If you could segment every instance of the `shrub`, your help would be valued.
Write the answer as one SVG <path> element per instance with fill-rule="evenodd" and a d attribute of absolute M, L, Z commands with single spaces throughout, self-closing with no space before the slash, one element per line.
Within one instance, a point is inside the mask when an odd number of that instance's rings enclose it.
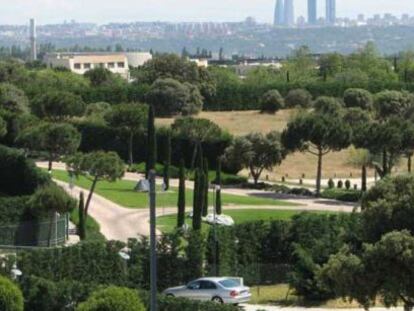
<path fill-rule="evenodd" d="M 294 90 L 290 90 L 285 99 L 286 107 L 289 108 L 299 107 L 304 108 L 308 108 L 311 106 L 312 100 L 312 96 L 309 91 L 308 91 L 304 89 L 292 89 Z"/>
<path fill-rule="evenodd" d="M 274 113 L 283 108 L 284 106 L 284 100 L 279 91 L 275 90 L 270 90 L 263 95 L 261 99 L 261 112 L 264 113 Z"/>
<path fill-rule="evenodd" d="M 342 189 L 343 187 L 343 181 L 341 180 L 340 179 L 337 183 L 337 187 L 338 189 Z"/>
<path fill-rule="evenodd" d="M 105 289 L 97 290 L 99 291 L 94 292 L 86 302 L 80 304 L 76 311 L 111 311 L 115 310 L 120 311 L 145 311 L 145 308 L 135 291 L 127 288 L 123 288 L 111 286 Z"/>
<path fill-rule="evenodd" d="M 321 195 L 322 198 L 330 199 L 347 202 L 356 202 L 360 201 L 362 197 L 362 193 L 361 191 L 348 189 L 347 190 L 343 189 L 328 189 L 324 191 L 323 191 Z"/>
<path fill-rule="evenodd" d="M 313 192 L 306 188 L 293 188 L 289 190 L 288 194 L 303 196 L 313 196 Z"/>
<path fill-rule="evenodd" d="M 6 278 L 0 276 L 0 310 L 5 311 L 23 311 L 24 304 L 23 300 L 23 296 L 20 290 L 13 282 Z"/>
<path fill-rule="evenodd" d="M 346 180 L 345 183 L 345 188 L 348 190 L 350 190 L 351 186 L 351 184 L 350 180 Z"/>
<path fill-rule="evenodd" d="M 349 89 L 345 91 L 344 96 L 344 102 L 347 108 L 360 108 L 364 110 L 371 110 L 373 107 L 373 96 L 370 92 L 363 89 Z"/>
<path fill-rule="evenodd" d="M 328 187 L 329 189 L 333 189 L 335 186 L 335 184 L 332 178 L 330 178 L 328 182 Z"/>

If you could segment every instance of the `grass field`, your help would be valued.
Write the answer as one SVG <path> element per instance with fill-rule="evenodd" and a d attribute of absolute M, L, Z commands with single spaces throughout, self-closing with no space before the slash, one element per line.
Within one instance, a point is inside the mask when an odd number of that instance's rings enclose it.
<path fill-rule="evenodd" d="M 212 112 L 201 112 L 197 117 L 211 120 L 227 131 L 236 136 L 240 136 L 255 132 L 267 133 L 273 130 L 282 131 L 286 126 L 290 118 L 294 116 L 297 111 L 293 109 L 280 110 L 276 115 L 262 114 L 258 111 L 234 111 Z M 295 153 L 288 156 L 279 167 L 275 167 L 273 171 L 266 171 L 262 174 L 264 179 L 267 174 L 270 180 L 276 181 L 280 181 L 282 176 L 288 176 L 288 179 L 300 179 L 303 173 L 307 178 L 316 178 L 317 158 L 311 154 L 305 153 Z M 349 165 L 349 156 L 350 152 L 348 149 L 340 152 L 331 153 L 325 156 L 323 162 L 323 178 L 327 179 L 336 177 L 344 179 L 352 177 L 357 178 L 362 174 L 360 168 Z M 159 126 L 167 126 L 173 123 L 173 118 L 157 119 L 156 122 Z M 402 160 L 398 168 L 401 171 L 405 170 L 406 165 L 406 161 Z M 369 170 L 368 172 L 369 176 L 373 176 L 375 171 Z M 247 176 L 247 171 L 241 173 Z"/>
<path fill-rule="evenodd" d="M 148 193 L 139 193 L 133 190 L 137 182 L 122 180 L 113 183 L 102 181 L 97 184 L 96 189 L 96 193 L 122 206 L 130 208 L 148 208 Z M 297 205 L 288 202 L 263 198 L 233 195 L 222 194 L 222 201 L 224 205 L 265 206 L 295 206 Z M 159 189 L 157 197 L 157 207 L 175 207 L 177 204 L 178 192 L 176 188 L 170 188 L 168 192 L 163 192 Z M 76 185 L 89 190 L 92 181 L 82 176 L 74 180 Z M 53 177 L 64 182 L 69 182 L 69 177 L 66 171 L 55 170 L 53 173 Z M 186 205 L 190 207 L 193 201 L 193 194 L 192 190 L 186 190 Z M 210 192 L 208 201 L 213 202 L 213 193 Z"/>
<path fill-rule="evenodd" d="M 294 216 L 303 212 L 299 211 L 277 210 L 262 209 L 257 208 L 259 209 L 247 209 L 239 210 L 235 209 L 229 210 L 225 210 L 224 214 L 232 217 L 236 224 L 240 224 L 255 221 L 287 220 L 289 220 Z M 163 232 L 168 233 L 174 231 L 177 221 L 177 214 L 173 215 L 170 215 L 158 217 L 157 222 L 158 228 Z M 187 218 L 186 220 L 189 225 L 191 224 L 191 219 Z M 316 213 L 325 214 L 328 212 L 313 212 Z"/>

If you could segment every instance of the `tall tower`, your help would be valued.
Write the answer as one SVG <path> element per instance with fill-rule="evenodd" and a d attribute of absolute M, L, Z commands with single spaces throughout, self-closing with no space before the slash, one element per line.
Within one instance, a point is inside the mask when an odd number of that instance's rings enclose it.
<path fill-rule="evenodd" d="M 285 0 L 284 7 L 284 24 L 288 26 L 290 26 L 294 25 L 295 21 L 294 8 L 294 0 Z"/>
<path fill-rule="evenodd" d="M 336 22 L 336 0 L 326 0 L 326 20 L 327 24 L 334 25 Z"/>
<path fill-rule="evenodd" d="M 37 52 L 36 33 L 36 22 L 34 18 L 30 19 L 30 45 L 31 43 L 30 52 L 31 50 L 30 56 L 30 60 L 32 61 L 36 61 L 37 59 Z"/>
<path fill-rule="evenodd" d="M 284 24 L 284 9 L 285 1 L 283 0 L 276 0 L 275 10 L 274 15 L 274 24 L 275 26 Z"/>
<path fill-rule="evenodd" d="M 317 22 L 317 0 L 308 0 L 308 24 L 313 25 L 315 25 Z"/>

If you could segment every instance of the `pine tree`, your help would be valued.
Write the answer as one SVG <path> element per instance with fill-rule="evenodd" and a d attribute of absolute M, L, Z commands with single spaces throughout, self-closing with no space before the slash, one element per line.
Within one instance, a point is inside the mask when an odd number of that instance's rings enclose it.
<path fill-rule="evenodd" d="M 86 233 L 85 214 L 84 197 L 84 193 L 82 192 L 80 193 L 79 204 L 78 212 L 79 218 L 79 222 L 78 227 L 79 231 L 78 233 L 81 241 L 85 240 L 86 238 Z"/>
<path fill-rule="evenodd" d="M 155 168 L 156 160 L 156 140 L 155 119 L 155 115 L 154 110 L 152 104 L 149 108 L 148 114 L 147 139 L 147 151 L 146 172 L 146 177 L 148 180 L 149 171 Z"/>
<path fill-rule="evenodd" d="M 165 190 L 168 190 L 170 185 L 170 175 L 171 155 L 171 133 L 169 132 L 166 138 L 165 153 L 164 170 L 163 175 L 163 179 L 165 187 Z"/>
<path fill-rule="evenodd" d="M 209 201 L 208 203 L 209 185 L 209 175 L 208 177 L 209 171 L 208 162 L 207 158 L 204 158 L 204 166 L 203 164 L 204 177 L 205 181 L 204 182 L 203 194 L 203 198 L 202 213 L 203 217 L 206 217 L 208 214 L 208 207 Z"/>
<path fill-rule="evenodd" d="M 216 180 L 216 186 L 218 186 L 218 190 L 216 192 L 216 203 L 215 201 L 216 207 L 215 205 L 217 215 L 221 215 L 222 213 L 221 191 L 221 160 L 219 157 L 217 161 Z"/>
<path fill-rule="evenodd" d="M 185 173 L 184 160 L 181 160 L 180 164 L 179 175 L 179 183 L 178 204 L 178 209 L 177 224 L 177 228 L 182 228 L 185 223 L 185 209 L 186 205 L 185 198 L 185 187 L 186 189 L 185 182 Z"/>

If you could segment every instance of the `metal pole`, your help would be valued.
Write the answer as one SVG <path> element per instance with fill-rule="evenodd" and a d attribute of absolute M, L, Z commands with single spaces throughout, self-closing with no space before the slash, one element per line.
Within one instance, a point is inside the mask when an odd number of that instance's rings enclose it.
<path fill-rule="evenodd" d="M 149 194 L 150 210 L 150 311 L 157 311 L 157 266 L 156 243 L 156 181 L 156 174 L 154 170 L 149 171 L 149 176 L 150 190 Z"/>
<path fill-rule="evenodd" d="M 213 225 L 214 235 L 214 244 L 213 248 L 214 252 L 214 266 L 215 276 L 218 276 L 217 257 L 217 236 L 216 225 L 217 221 L 216 216 L 216 207 L 217 209 L 216 195 L 217 189 L 215 185 L 213 193 L 213 217 L 214 221 Z"/>

